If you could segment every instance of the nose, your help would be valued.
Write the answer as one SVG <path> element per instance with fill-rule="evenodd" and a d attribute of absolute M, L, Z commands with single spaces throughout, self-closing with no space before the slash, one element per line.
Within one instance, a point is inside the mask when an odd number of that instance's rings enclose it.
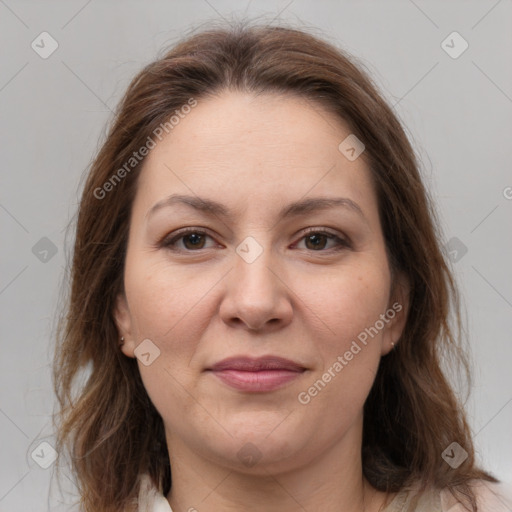
<path fill-rule="evenodd" d="M 220 306 L 219 313 L 223 321 L 233 327 L 265 332 L 277 330 L 282 328 L 290 323 L 293 315 L 292 298 L 292 292 L 284 274 L 282 267 L 271 253 L 270 249 L 264 248 L 263 252 L 253 261 L 245 259 L 238 254 L 234 254 L 234 267 L 226 276 L 226 289 Z"/>

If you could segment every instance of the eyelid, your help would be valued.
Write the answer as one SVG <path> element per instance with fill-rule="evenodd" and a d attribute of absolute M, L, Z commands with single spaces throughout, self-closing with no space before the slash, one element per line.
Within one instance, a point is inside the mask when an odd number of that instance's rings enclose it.
<path fill-rule="evenodd" d="M 326 235 L 332 240 L 335 240 L 338 244 L 337 248 L 332 248 L 328 250 L 318 251 L 312 251 L 310 252 L 326 253 L 333 252 L 341 249 L 352 248 L 352 242 L 349 237 L 330 228 L 324 227 L 311 227 L 305 229 L 300 232 L 301 234 L 300 238 L 294 244 L 300 243 L 307 235 L 311 233 L 315 234 Z"/>
<path fill-rule="evenodd" d="M 326 253 L 333 252 L 340 249 L 352 247 L 352 243 L 349 237 L 343 234 L 339 234 L 330 228 L 324 227 L 309 227 L 296 233 L 295 237 L 301 234 L 297 241 L 292 244 L 295 245 L 299 243 L 310 233 L 323 235 L 327 235 L 338 243 L 338 247 L 325 250 L 313 251 L 310 252 Z M 177 230 L 170 235 L 166 235 L 158 244 L 176 252 L 198 252 L 205 249 L 190 250 L 176 249 L 172 249 L 171 246 L 176 244 L 181 239 L 188 234 L 194 233 L 210 237 L 211 239 L 215 240 L 215 236 L 210 233 L 206 228 L 194 227 L 185 227 Z"/>
<path fill-rule="evenodd" d="M 173 243 L 175 243 L 188 234 L 195 233 L 208 236 L 213 239 L 215 238 L 209 231 L 204 228 L 187 227 L 179 229 L 170 234 L 165 235 L 158 244 L 160 246 L 169 246 Z M 192 250 L 187 252 L 193 252 Z"/>

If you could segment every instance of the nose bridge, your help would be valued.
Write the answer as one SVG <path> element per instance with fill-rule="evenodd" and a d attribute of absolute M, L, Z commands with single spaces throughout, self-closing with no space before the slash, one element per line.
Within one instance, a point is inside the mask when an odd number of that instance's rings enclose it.
<path fill-rule="evenodd" d="M 274 280 L 276 279 L 275 274 L 269 270 L 276 266 L 276 255 L 272 253 L 272 249 L 268 233 L 265 234 L 261 233 L 248 236 L 241 241 L 236 248 L 236 254 L 234 274 L 235 281 L 241 285 L 241 289 L 245 287 L 245 296 L 262 294 L 262 298 L 269 300 L 275 286 Z"/>

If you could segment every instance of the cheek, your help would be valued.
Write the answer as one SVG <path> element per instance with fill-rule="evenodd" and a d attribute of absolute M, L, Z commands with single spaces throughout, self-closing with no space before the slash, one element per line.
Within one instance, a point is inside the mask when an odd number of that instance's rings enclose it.
<path fill-rule="evenodd" d="M 318 358 L 318 365 L 301 392 L 299 399 L 312 417 L 323 417 L 325 430 L 332 434 L 329 425 L 336 425 L 336 432 L 342 431 L 350 425 L 359 414 L 373 384 L 380 361 L 381 353 L 381 331 L 372 330 L 382 314 L 386 312 L 389 287 L 389 277 L 385 269 L 375 267 L 353 268 L 349 271 L 340 273 L 325 282 L 325 286 L 322 293 L 309 294 L 307 305 L 310 310 L 316 312 L 322 321 L 316 332 L 319 335 L 313 338 Z M 308 297 L 306 292 L 308 283 L 304 282 L 304 288 L 301 296 Z"/>
<path fill-rule="evenodd" d="M 214 277 L 197 270 L 193 272 L 170 266 L 160 259 L 152 263 L 152 258 L 142 255 L 127 262 L 127 270 L 125 280 L 126 293 L 128 298 L 136 332 L 139 339 L 149 338 L 159 342 L 165 341 L 165 346 L 177 344 L 173 349 L 181 347 L 185 344 L 179 342 L 177 334 L 183 330 L 184 324 L 194 330 L 200 327 L 197 321 L 199 319 L 207 320 L 203 310 L 202 300 L 207 292 L 216 283 Z M 194 322 L 189 321 L 193 317 Z"/>
<path fill-rule="evenodd" d="M 125 281 L 126 294 L 130 305 L 134 334 L 139 343 L 145 339 L 149 339 L 157 346 L 160 353 L 151 365 L 147 366 L 138 361 L 139 370 L 145 388 L 151 400 L 160 414 L 165 417 L 177 410 L 182 414 L 188 415 L 193 407 L 189 394 L 186 390 L 195 377 L 190 363 L 196 350 L 201 331 L 205 327 L 200 323 L 207 318 L 201 298 L 204 294 L 204 290 L 198 279 L 188 278 L 178 272 L 172 272 L 161 265 L 140 261 L 138 265 L 132 265 Z"/>
<path fill-rule="evenodd" d="M 298 295 L 303 299 L 308 310 L 312 312 L 310 325 L 318 321 L 317 325 L 310 334 L 313 338 L 319 363 L 307 385 L 314 386 L 303 390 L 311 400 L 312 410 L 317 409 L 335 422 L 341 408 L 345 410 L 346 418 L 353 417 L 362 406 L 373 383 L 380 362 L 382 329 L 375 330 L 375 324 L 381 327 L 380 316 L 387 311 L 390 280 L 388 267 L 379 263 L 384 260 L 369 258 L 361 258 L 352 265 L 348 265 L 320 279 L 318 275 L 301 280 Z M 325 404 L 334 405 L 332 409 Z"/>
<path fill-rule="evenodd" d="M 389 272 L 386 266 L 373 260 L 374 258 L 361 258 L 358 261 L 332 270 L 326 273 L 302 275 L 294 281 L 294 290 L 307 307 L 311 314 L 311 318 L 317 321 L 320 329 L 325 332 L 327 345 L 330 348 L 342 349 L 346 342 L 356 338 L 358 334 L 375 324 L 381 314 L 385 313 L 387 307 L 390 282 Z"/>
<path fill-rule="evenodd" d="M 198 271 L 184 271 L 171 266 L 163 260 L 152 261 L 152 257 L 141 253 L 140 256 L 133 255 L 126 262 L 125 287 L 132 319 L 133 333 L 138 343 L 146 339 L 151 340 L 158 348 L 160 354 L 151 365 L 145 366 L 139 360 L 138 364 L 142 380 L 150 398 L 159 412 L 164 415 L 167 408 L 173 410 L 177 407 L 185 413 L 193 406 L 190 400 L 190 396 L 185 389 L 189 388 L 197 377 L 197 370 L 191 362 L 212 314 L 208 291 L 214 289 L 218 276 Z"/>

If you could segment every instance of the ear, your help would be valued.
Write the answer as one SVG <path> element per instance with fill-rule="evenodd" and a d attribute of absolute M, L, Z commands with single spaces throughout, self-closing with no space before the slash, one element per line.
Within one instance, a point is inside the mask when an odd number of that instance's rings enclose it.
<path fill-rule="evenodd" d="M 398 343 L 406 324 L 408 315 L 409 307 L 410 284 L 406 276 L 402 272 L 396 278 L 393 284 L 387 311 L 385 314 L 388 320 L 383 333 L 381 355 L 385 355 L 395 348 Z"/>
<path fill-rule="evenodd" d="M 133 333 L 133 330 L 131 314 L 128 305 L 127 300 L 124 293 L 119 293 L 116 299 L 116 302 L 114 310 L 114 318 L 119 334 L 119 338 L 124 337 L 124 342 L 120 345 L 120 349 L 127 357 L 135 358 L 134 351 L 136 347 L 135 340 Z"/>

